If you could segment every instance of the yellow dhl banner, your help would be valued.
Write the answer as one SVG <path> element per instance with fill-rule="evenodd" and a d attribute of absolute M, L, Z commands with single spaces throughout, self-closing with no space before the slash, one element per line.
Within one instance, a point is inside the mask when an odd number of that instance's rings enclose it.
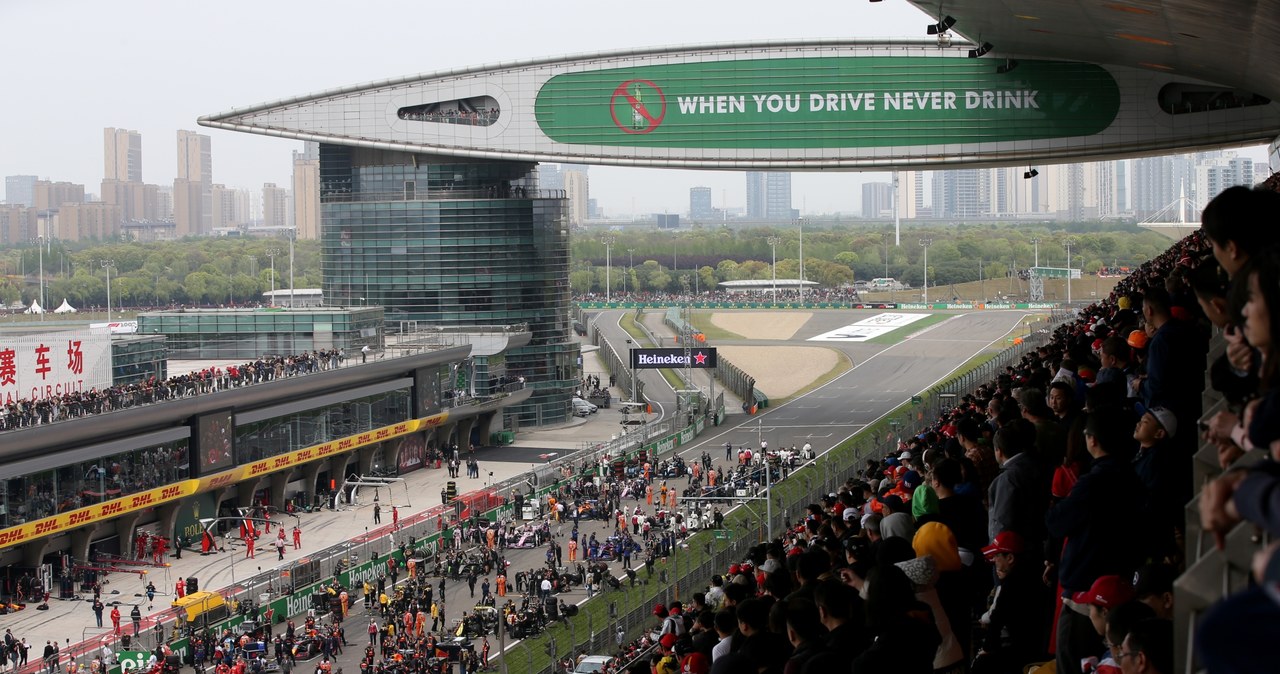
<path fill-rule="evenodd" d="M 153 507 L 188 496 L 237 483 L 244 480 L 268 474 L 418 431 L 434 428 L 443 424 L 448 416 L 447 411 L 424 419 L 414 419 L 298 450 L 293 452 L 248 464 L 210 476 L 180 482 L 77 509 L 0 530 L 0 547 L 6 547 L 131 512 Z"/>

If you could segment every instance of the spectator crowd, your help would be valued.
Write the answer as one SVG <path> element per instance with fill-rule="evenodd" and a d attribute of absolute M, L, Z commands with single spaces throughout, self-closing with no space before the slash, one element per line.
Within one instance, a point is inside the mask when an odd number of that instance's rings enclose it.
<path fill-rule="evenodd" d="M 1280 332 L 1280 231 L 1268 225 L 1280 214 L 1280 193 L 1235 186 L 1218 195 L 1203 212 L 1203 228 L 1125 278 L 1109 298 L 1083 309 L 1075 320 L 1056 329 L 1049 340 L 887 455 L 869 460 L 860 474 L 814 505 L 780 537 L 757 546 L 691 600 L 655 607 L 658 651 L 631 672 L 791 674 L 827 672 L 1173 672 L 1175 647 L 1173 585 L 1185 568 L 1186 506 L 1193 494 L 1193 456 L 1206 441 L 1226 472 L 1206 486 L 1200 498 L 1200 526 L 1220 542 L 1242 521 L 1275 536 L 1280 530 L 1280 404 L 1276 378 L 1280 362 L 1272 336 Z M 1252 563 L 1256 585 L 1224 599 L 1201 619 L 1192 646 L 1200 665 L 1212 672 L 1270 672 L 1270 636 L 1280 616 L 1280 542 L 1261 545 Z"/>
<path fill-rule="evenodd" d="M 262 357 L 245 363 L 224 368 L 212 367 L 163 379 L 153 377 L 141 382 L 72 392 L 43 398 L 15 400 L 0 407 L 0 432 L 33 426 L 197 395 L 289 377 L 339 368 L 347 359 L 343 349 L 308 351 L 298 355 Z"/>

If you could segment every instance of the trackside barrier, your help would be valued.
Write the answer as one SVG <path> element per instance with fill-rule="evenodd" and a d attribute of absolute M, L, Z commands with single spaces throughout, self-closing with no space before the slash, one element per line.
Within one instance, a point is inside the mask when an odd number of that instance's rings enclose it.
<path fill-rule="evenodd" d="M 405 552 L 434 552 L 442 533 L 449 536 L 454 518 L 461 512 L 464 519 L 474 515 L 494 521 L 511 513 L 510 496 L 517 487 L 526 492 L 526 497 L 540 501 L 561 489 L 563 479 L 576 475 L 582 466 L 597 466 L 605 456 L 634 458 L 642 448 L 652 457 L 668 454 L 696 439 L 707 427 L 705 416 L 698 416 L 691 425 L 680 419 L 649 425 L 637 432 L 543 464 L 530 471 L 487 488 L 463 494 L 453 504 L 436 506 L 426 511 L 401 519 L 397 526 L 389 524 L 310 555 L 289 566 L 261 573 L 231 588 L 219 591 L 233 614 L 229 619 L 196 627 L 216 633 L 225 628 L 234 628 L 246 618 L 236 614 L 241 601 L 256 601 L 263 616 L 270 610 L 273 622 L 282 622 L 310 610 L 311 596 L 335 579 L 346 587 L 355 587 L 385 571 L 388 558 L 396 558 L 400 569 L 406 569 Z M 143 618 L 143 629 L 133 641 L 135 646 L 149 650 L 165 643 L 186 662 L 191 662 L 190 639 L 184 634 L 185 618 L 171 608 Z M 62 649 L 62 657 L 87 665 L 105 644 L 119 652 L 119 638 L 108 632 Z M 19 674 L 37 674 L 43 666 L 43 661 L 36 659 Z"/>
<path fill-rule="evenodd" d="M 764 539 L 771 526 L 774 532 L 803 517 L 805 507 L 861 473 L 863 458 L 881 458 L 896 451 L 899 438 L 931 420 L 959 392 L 968 393 L 1049 340 L 1054 325 L 1053 321 L 1031 324 L 1027 335 L 984 361 L 919 394 L 822 455 L 793 472 L 787 479 L 773 484 L 768 494 L 773 501 L 773 520 L 768 522 L 765 507 L 738 507 L 726 514 L 724 529 L 693 534 L 666 563 L 667 576 L 655 571 L 654 579 L 663 587 L 655 589 L 649 584 L 602 593 L 582 604 L 569 629 L 558 625 L 506 652 L 509 674 L 553 674 L 554 660 L 546 654 L 548 646 L 554 643 L 553 652 L 562 657 L 567 653 L 596 652 L 603 647 L 612 650 L 612 636 L 620 625 L 629 636 L 650 625 L 652 604 L 691 597 L 691 593 L 704 589 L 710 576 L 741 560 L 752 545 Z"/>
<path fill-rule="evenodd" d="M 754 387 L 756 380 L 736 366 L 721 354 L 717 358 L 717 365 L 714 371 L 714 376 L 721 382 L 722 386 L 744 401 L 754 401 L 760 407 L 768 407 L 768 399 Z M 697 332 L 696 328 L 686 323 L 680 316 L 680 307 L 668 308 L 664 318 L 664 323 L 670 327 L 677 335 L 686 334 L 693 334 Z"/>
<path fill-rule="evenodd" d="M 1056 302 L 986 303 L 928 303 L 868 302 L 847 301 L 843 302 L 762 302 L 696 301 L 690 302 L 678 299 L 667 300 L 644 302 L 578 302 L 577 306 L 589 310 L 634 309 L 664 309 L 672 307 L 687 307 L 695 309 L 892 309 L 1029 310 L 1054 310 L 1061 306 Z"/>

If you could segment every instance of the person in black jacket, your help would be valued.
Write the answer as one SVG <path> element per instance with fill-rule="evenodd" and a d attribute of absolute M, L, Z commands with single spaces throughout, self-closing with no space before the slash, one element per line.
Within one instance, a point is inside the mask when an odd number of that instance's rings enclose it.
<path fill-rule="evenodd" d="M 1041 581 L 1039 569 L 1027 563 L 1023 541 L 1015 532 L 1002 532 L 991 545 L 984 547 L 982 553 L 994 566 L 997 583 L 988 609 L 979 619 L 986 629 L 971 671 L 976 674 L 1021 671 L 1025 665 L 1045 660 L 1047 655 L 1046 635 L 1051 604 L 1048 590 Z"/>
<path fill-rule="evenodd" d="M 1057 624 L 1057 671 L 1061 674 L 1080 672 L 1081 659 L 1102 652 L 1102 644 L 1088 617 L 1088 609 L 1071 602 L 1072 595 L 1089 589 L 1097 578 L 1108 575 L 1131 577 L 1142 559 L 1141 512 L 1146 500 L 1145 489 L 1127 458 L 1132 452 L 1132 420 L 1124 410 L 1092 410 L 1086 421 L 1084 431 L 1087 449 L 1094 462 L 1089 470 L 1082 474 L 1065 499 L 1053 506 L 1045 519 L 1050 536 L 1066 539 L 1059 567 L 1059 581 L 1062 587 L 1064 605 Z"/>
<path fill-rule="evenodd" d="M 784 666 L 784 674 L 805 674 L 809 672 L 817 673 L 825 670 L 814 670 L 809 667 L 824 652 L 826 631 L 821 621 L 819 611 L 813 602 L 805 598 L 799 598 L 785 602 L 785 626 L 787 639 L 795 650 Z"/>
<path fill-rule="evenodd" d="M 934 656 L 941 640 L 928 606 L 916 600 L 912 583 L 901 569 L 891 564 L 880 564 L 871 571 L 867 580 L 866 612 L 868 625 L 875 637 L 873 644 L 851 662 L 850 674 L 881 674 L 888 671 L 897 674 L 932 674 Z"/>
<path fill-rule="evenodd" d="M 809 661 L 804 668 L 805 674 L 822 674 L 847 668 L 849 663 L 871 645 L 870 636 L 864 625 L 864 612 L 862 599 L 852 587 L 834 579 L 828 579 L 819 583 L 814 593 L 815 601 L 822 624 L 826 629 L 825 644 L 821 653 Z"/>

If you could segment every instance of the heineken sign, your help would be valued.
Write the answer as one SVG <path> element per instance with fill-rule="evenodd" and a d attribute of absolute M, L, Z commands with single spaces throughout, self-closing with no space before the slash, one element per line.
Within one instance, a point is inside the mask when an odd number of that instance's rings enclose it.
<path fill-rule="evenodd" d="M 560 143 L 646 147 L 753 149 L 889 147 L 1036 140 L 1092 135 L 1107 129 L 1119 113 L 1120 90 L 1111 74 L 1097 65 L 1071 62 L 1023 60 L 1009 73 L 999 73 L 988 59 L 862 56 L 858 57 L 802 57 L 655 65 L 567 73 L 552 77 L 538 92 L 534 108 L 538 126 L 548 137 Z"/>
<path fill-rule="evenodd" d="M 711 369 L 716 367 L 717 359 L 716 349 L 702 347 L 686 350 L 682 348 L 637 348 L 630 351 L 632 369 L 686 368 Z"/>

